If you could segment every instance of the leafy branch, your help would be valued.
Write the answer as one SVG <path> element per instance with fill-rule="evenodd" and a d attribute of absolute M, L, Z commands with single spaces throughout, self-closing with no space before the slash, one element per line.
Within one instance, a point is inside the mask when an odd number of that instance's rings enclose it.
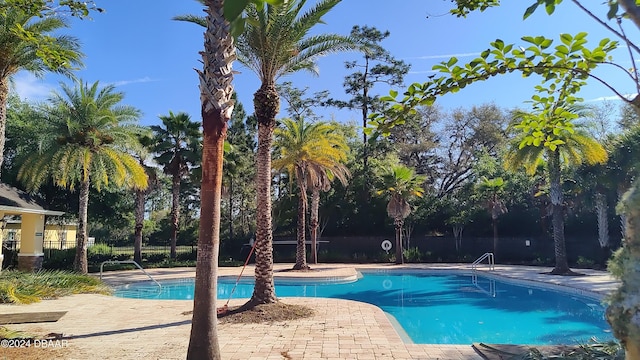
<path fill-rule="evenodd" d="M 417 106 L 431 106 L 438 96 L 450 93 L 455 93 L 469 85 L 501 74 L 520 72 L 524 78 L 536 74 L 541 76 L 543 86 L 537 86 L 536 90 L 547 94 L 532 100 L 553 103 L 560 97 L 552 95 L 561 89 L 568 94 L 576 94 L 582 86 L 586 84 L 586 79 L 592 78 L 602 83 L 618 95 L 624 97 L 602 79 L 592 74 L 592 70 L 601 65 L 612 64 L 610 53 L 618 47 L 618 42 L 607 39 L 601 40 L 597 46 L 591 49 L 586 47 L 588 33 L 582 32 L 574 36 L 567 34 L 560 34 L 560 43 L 552 48 L 553 40 L 542 36 L 526 36 L 521 39 L 527 43 L 527 47 L 517 47 L 513 44 L 506 44 L 499 39 L 491 43 L 491 48 L 483 51 L 479 57 L 461 66 L 455 57 L 434 66 L 432 69 L 446 75 L 432 78 L 429 82 L 411 84 L 400 99 L 396 91 L 391 91 L 389 95 L 382 98 L 388 105 L 388 110 L 383 113 L 372 114 L 369 118 L 369 124 L 385 136 L 394 126 L 404 123 L 405 118 L 415 113 Z M 566 97 L 566 101 L 573 103 L 580 99 L 572 95 Z M 568 104 L 557 104 L 561 107 Z"/>

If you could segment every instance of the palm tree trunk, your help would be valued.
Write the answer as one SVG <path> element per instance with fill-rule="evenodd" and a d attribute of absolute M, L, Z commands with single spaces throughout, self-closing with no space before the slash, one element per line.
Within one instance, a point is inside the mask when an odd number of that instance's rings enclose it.
<path fill-rule="evenodd" d="M 626 214 L 622 213 L 619 214 L 621 239 L 625 240 L 626 236 L 626 225 L 627 221 L 626 218 Z M 617 191 L 618 199 L 618 203 L 620 203 L 626 190 L 623 189 L 622 186 L 618 186 Z"/>
<path fill-rule="evenodd" d="M 7 101 L 9 93 L 9 77 L 0 77 L 0 175 L 1 173 L 2 167 L 4 160 L 5 134 L 6 129 L 7 111 Z"/>
<path fill-rule="evenodd" d="M 140 264 L 142 261 L 141 251 L 143 235 L 144 210 L 145 204 L 145 198 L 146 190 L 136 190 L 135 193 L 136 198 L 135 201 L 134 215 L 135 217 L 135 226 L 134 249 L 134 260 Z"/>
<path fill-rule="evenodd" d="M 208 116 L 210 121 L 203 121 L 203 149 L 201 196 L 201 208 L 197 257 L 197 265 L 193 315 L 192 319 L 191 338 L 187 359 L 209 359 L 202 354 L 219 354 L 213 358 L 220 359 L 216 325 L 217 321 L 216 303 L 217 279 L 217 265 L 219 253 L 220 235 L 221 195 L 223 167 L 223 146 L 227 127 L 222 114 L 203 114 L 203 120 Z"/>
<path fill-rule="evenodd" d="M 255 115 L 258 121 L 258 144 L 256 156 L 256 206 L 257 210 L 256 229 L 256 241 L 255 252 L 256 256 L 255 267 L 255 281 L 254 290 L 250 302 L 256 304 L 274 303 L 277 301 L 273 276 L 273 248 L 271 190 L 271 150 L 275 125 L 275 118 L 279 109 L 279 96 L 273 84 L 263 84 L 254 96 Z"/>
<path fill-rule="evenodd" d="M 560 275 L 567 274 L 571 272 L 569 268 L 567 260 L 564 233 L 563 195 L 561 185 L 561 177 L 560 156 L 558 151 L 549 152 L 549 169 L 550 191 L 550 195 L 552 206 L 552 219 L 555 257 L 555 267 L 551 273 Z"/>
<path fill-rule="evenodd" d="M 497 217 L 492 216 L 493 237 L 493 249 L 494 259 L 497 258 L 498 240 L 498 232 L 497 221 Z"/>
<path fill-rule="evenodd" d="M 74 270 L 83 274 L 88 274 L 87 245 L 88 231 L 87 226 L 88 212 L 89 190 L 90 184 L 88 175 L 80 184 L 79 193 L 79 218 L 78 231 L 76 241 L 76 253 L 74 261 Z"/>
<path fill-rule="evenodd" d="M 229 24 L 223 17 L 223 0 L 206 0 L 207 28 L 205 35 L 203 58 L 204 72 L 199 72 L 202 109 L 203 133 L 201 204 L 192 324 L 187 354 L 187 360 L 216 360 L 221 359 L 217 330 L 217 310 L 216 305 L 217 277 L 220 237 L 221 194 L 222 190 L 224 140 L 226 136 L 227 124 L 233 108 L 232 64 L 235 58 L 235 50 Z"/>
<path fill-rule="evenodd" d="M 233 240 L 233 187 L 233 177 L 229 177 L 229 205 L 228 203 L 229 209 L 229 240 Z"/>
<path fill-rule="evenodd" d="M 306 182 L 304 170 L 300 166 L 296 166 L 296 176 L 299 189 L 298 214 L 297 235 L 296 258 L 296 262 L 293 268 L 295 270 L 308 270 L 309 267 L 306 261 L 306 238 L 305 240 L 306 230 L 305 226 L 306 218 L 307 197 L 306 190 Z"/>
<path fill-rule="evenodd" d="M 598 232 L 598 239 L 602 252 L 602 264 L 606 264 L 609 257 L 609 248 L 608 209 L 606 195 L 598 191 L 595 196 L 595 205 L 597 214 Z"/>
<path fill-rule="evenodd" d="M 311 239 L 312 263 L 317 265 L 318 261 L 317 246 L 317 241 L 318 219 L 319 207 L 320 193 L 318 188 L 314 186 L 312 190 L 312 196 L 310 218 L 310 235 Z"/>
<path fill-rule="evenodd" d="M 404 221 L 402 218 L 396 218 L 395 217 L 394 222 L 396 241 L 396 259 L 395 263 L 398 264 L 404 264 L 403 256 L 402 235 L 402 228 Z"/>
<path fill-rule="evenodd" d="M 171 228 L 170 251 L 170 255 L 171 259 L 176 259 L 176 249 L 178 230 L 179 226 L 180 206 L 180 176 L 176 174 L 172 178 L 172 199 L 171 222 Z"/>

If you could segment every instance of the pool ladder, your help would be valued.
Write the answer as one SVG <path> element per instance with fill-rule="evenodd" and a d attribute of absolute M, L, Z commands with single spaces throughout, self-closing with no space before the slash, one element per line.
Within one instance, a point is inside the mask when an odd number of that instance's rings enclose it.
<path fill-rule="evenodd" d="M 105 264 L 133 264 L 152 280 L 159 288 L 162 288 L 161 284 L 157 281 L 139 265 L 136 261 L 132 260 L 124 260 L 122 261 L 105 261 L 101 263 L 100 268 L 100 279 L 102 280 L 103 269 Z"/>
<path fill-rule="evenodd" d="M 486 252 L 488 253 L 485 253 L 477 259 L 471 264 L 471 268 L 474 273 L 477 269 L 477 267 L 482 261 L 486 260 L 488 260 L 489 270 L 493 270 L 495 269 L 495 265 L 494 254 L 490 252 Z"/>

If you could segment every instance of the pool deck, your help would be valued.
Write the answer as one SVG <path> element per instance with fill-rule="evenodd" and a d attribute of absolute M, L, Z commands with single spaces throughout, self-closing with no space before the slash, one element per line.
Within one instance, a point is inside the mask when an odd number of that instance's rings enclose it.
<path fill-rule="evenodd" d="M 316 298 L 281 298 L 284 303 L 307 305 L 315 309 L 313 317 L 288 322 L 265 324 L 218 324 L 219 342 L 223 359 L 240 360 L 359 359 L 363 360 L 382 359 L 408 360 L 413 359 L 482 359 L 469 344 L 459 345 L 429 345 L 405 343 L 383 311 L 374 305 L 348 300 Z M 47 311 L 68 311 L 58 322 L 10 325 L 10 329 L 28 331 L 43 335 L 52 333 L 61 334 L 66 342 L 60 342 L 54 347 L 28 349 L 30 359 L 185 359 L 189 338 L 191 315 L 184 315 L 194 304 L 189 300 L 142 300 L 117 298 L 109 296 L 85 294 L 44 301 L 28 305 L 0 305 L 0 314 Z M 568 277 L 542 275 L 551 268 L 496 265 L 495 271 L 487 271 L 486 266 L 480 266 L 479 273 L 508 277 L 517 281 L 531 281 L 593 296 L 604 296 L 617 286 L 616 281 L 606 272 L 579 269 L 586 276 Z M 330 264 L 314 265 L 311 272 L 290 272 L 291 264 L 275 264 L 274 271 L 275 278 L 342 279 L 357 277 L 359 271 L 391 271 L 400 269 L 451 270 L 470 272 L 469 264 L 374 265 Z M 141 271 L 106 272 L 103 280 L 112 285 L 150 280 Z M 147 269 L 156 280 L 188 278 L 195 276 L 194 268 Z M 1 349 L 0 359 L 24 358 L 23 349 Z M 238 277 L 241 268 L 220 268 L 220 276 Z M 250 265 L 244 272 L 244 276 L 252 277 L 255 271 Z M 247 299 L 230 300 L 230 306 L 243 304 Z M 218 306 L 222 305 L 227 299 L 218 299 Z"/>

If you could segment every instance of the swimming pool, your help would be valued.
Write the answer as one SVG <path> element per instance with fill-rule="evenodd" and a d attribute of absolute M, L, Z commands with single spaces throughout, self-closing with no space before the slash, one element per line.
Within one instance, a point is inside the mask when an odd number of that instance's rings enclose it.
<path fill-rule="evenodd" d="M 601 340 L 613 339 L 610 329 L 603 316 L 604 310 L 598 300 L 543 288 L 517 284 L 480 276 L 413 271 L 405 272 L 364 272 L 362 278 L 349 283 L 317 283 L 285 281 L 276 281 L 276 294 L 280 297 L 322 297 L 354 300 L 374 304 L 396 319 L 413 343 L 434 344 L 468 344 L 475 342 L 540 345 L 551 344 L 571 344 L 582 343 L 594 336 Z M 115 291 L 115 296 L 151 299 L 193 299 L 193 279 L 180 281 L 163 282 L 162 290 L 152 283 L 141 283 L 119 288 Z M 233 298 L 250 298 L 253 291 L 253 282 L 242 281 L 233 294 Z M 220 279 L 218 297 L 222 300 L 229 298 L 235 280 Z"/>

